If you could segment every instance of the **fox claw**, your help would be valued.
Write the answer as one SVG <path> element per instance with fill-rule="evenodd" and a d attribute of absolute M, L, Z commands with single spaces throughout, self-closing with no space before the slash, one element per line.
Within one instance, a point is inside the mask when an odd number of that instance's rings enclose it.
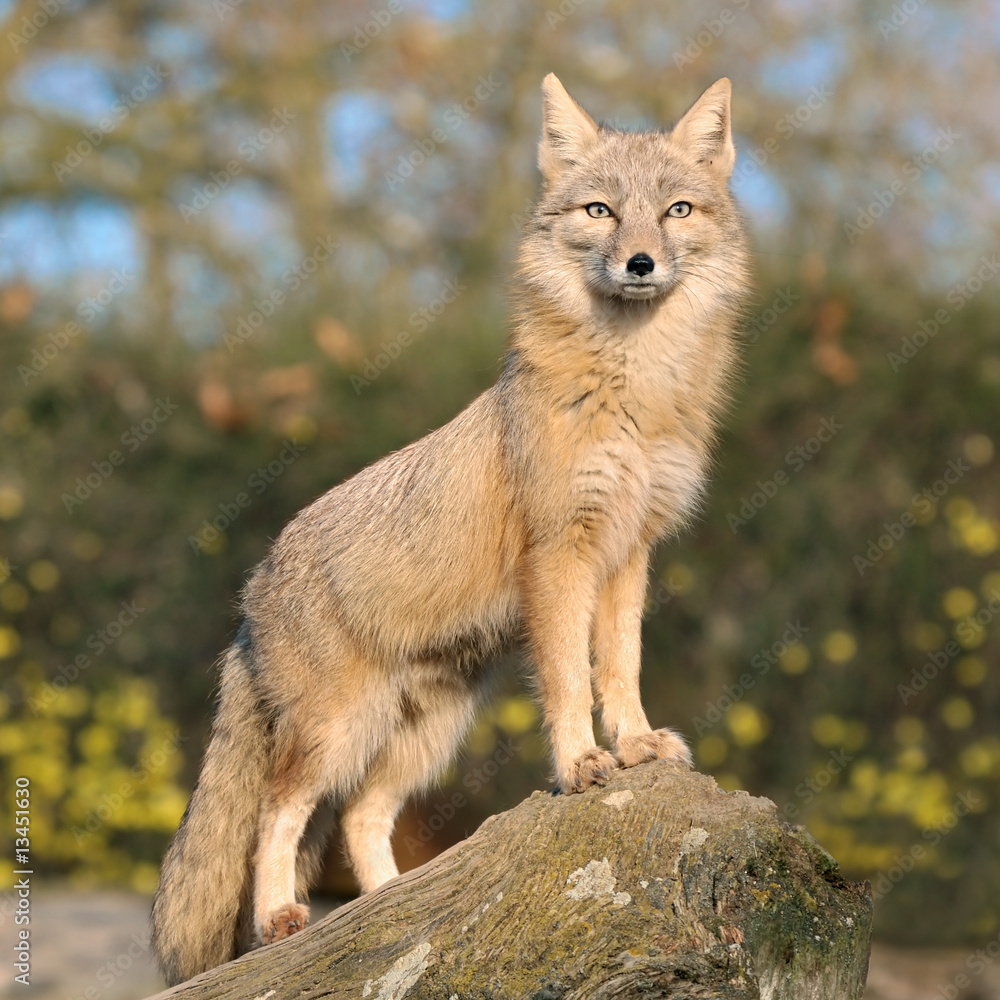
<path fill-rule="evenodd" d="M 626 768 L 656 759 L 676 761 L 689 767 L 693 765 L 691 753 L 683 738 L 672 730 L 664 728 L 633 736 L 623 737 L 617 743 L 615 756 L 619 767 Z"/>
<path fill-rule="evenodd" d="M 560 779 L 559 783 L 562 793 L 567 794 L 582 792 L 593 785 L 602 786 L 606 784 L 617 765 L 611 753 L 601 747 L 595 747 L 577 757 Z"/>
<path fill-rule="evenodd" d="M 309 908 L 301 904 L 294 903 L 283 906 L 269 914 L 265 920 L 263 926 L 258 929 L 258 935 L 262 944 L 267 944 L 283 939 L 303 929 L 308 922 L 309 914 Z"/>

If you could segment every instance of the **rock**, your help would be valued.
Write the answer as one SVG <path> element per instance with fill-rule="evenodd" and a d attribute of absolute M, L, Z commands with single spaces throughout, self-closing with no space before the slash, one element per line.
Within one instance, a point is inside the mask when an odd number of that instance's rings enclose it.
<path fill-rule="evenodd" d="M 531 998 L 542 1000 L 652 997 L 787 1000 L 860 1000 L 866 979 L 872 923 L 870 886 L 843 880 L 836 863 L 803 829 L 783 822 L 770 800 L 720 790 L 712 778 L 658 762 L 616 772 L 608 785 L 579 795 L 534 794 L 510 811 L 489 818 L 469 839 L 283 942 L 260 949 L 158 996 L 191 1000 L 277 1000 L 330 997 L 413 998 Z"/>

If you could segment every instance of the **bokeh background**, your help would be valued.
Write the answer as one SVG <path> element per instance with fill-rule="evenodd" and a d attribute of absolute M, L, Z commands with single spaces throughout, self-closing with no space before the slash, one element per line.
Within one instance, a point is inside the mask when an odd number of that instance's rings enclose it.
<path fill-rule="evenodd" d="M 719 75 L 732 77 L 738 161 L 732 185 L 752 230 L 758 279 L 744 335 L 745 375 L 726 424 L 708 503 L 696 528 L 658 553 L 645 626 L 644 698 L 654 723 L 676 725 L 692 738 L 698 764 L 726 786 L 769 796 L 832 851 L 850 876 L 874 881 L 880 939 L 915 946 L 986 947 L 1000 932 L 1000 539 L 998 442 L 1000 382 L 1000 5 L 994 0 L 810 3 L 799 0 L 723 0 L 656 5 L 612 0 L 329 0 L 176 2 L 29 0 L 0 3 L 0 762 L 0 842 L 10 844 L 13 778 L 31 776 L 34 870 L 59 885 L 151 893 L 159 860 L 192 786 L 210 720 L 215 660 L 235 630 L 235 600 L 246 575 L 291 514 L 364 464 L 445 422 L 496 378 L 504 350 L 511 255 L 536 193 L 541 76 L 552 69 L 594 116 L 627 126 L 670 124 Z M 418 864 L 549 779 L 537 711 L 516 671 L 442 787 L 406 811 L 396 844 L 402 867 Z M 353 891 L 335 844 L 324 882 L 330 892 Z"/>

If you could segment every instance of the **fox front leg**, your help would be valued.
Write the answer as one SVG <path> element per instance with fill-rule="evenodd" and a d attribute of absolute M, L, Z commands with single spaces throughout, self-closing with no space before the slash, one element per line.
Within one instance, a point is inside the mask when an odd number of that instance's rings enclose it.
<path fill-rule="evenodd" d="M 648 557 L 647 549 L 636 550 L 624 567 L 606 583 L 599 594 L 594 622 L 594 682 L 601 708 L 604 730 L 613 742 L 618 766 L 625 767 L 656 759 L 675 760 L 690 766 L 692 762 L 690 752 L 682 737 L 670 729 L 652 730 L 641 703 L 639 680 L 641 665 L 641 624 L 646 590 Z"/>
<path fill-rule="evenodd" d="M 590 674 L 590 635 L 597 594 L 593 573 L 573 551 L 554 548 L 530 553 L 524 580 L 524 602 L 530 642 L 537 673 L 544 714 L 551 738 L 556 780 L 564 793 L 580 792 L 593 785 L 605 785 L 615 767 L 615 759 L 606 749 L 596 746 L 593 728 L 593 698 Z"/>

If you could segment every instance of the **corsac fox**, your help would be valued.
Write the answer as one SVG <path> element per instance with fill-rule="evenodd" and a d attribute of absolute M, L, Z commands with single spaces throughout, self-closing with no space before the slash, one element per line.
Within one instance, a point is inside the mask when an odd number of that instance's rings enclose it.
<path fill-rule="evenodd" d="M 496 652 L 522 640 L 530 654 L 560 789 L 567 794 L 605 783 L 614 769 L 658 758 L 691 763 L 686 743 L 670 729 L 651 729 L 640 700 L 640 633 L 651 547 L 687 523 L 703 495 L 714 435 L 736 365 L 736 334 L 748 288 L 748 256 L 743 225 L 727 185 L 736 158 L 730 130 L 730 82 L 719 79 L 670 131 L 631 132 L 596 124 L 551 74 L 543 81 L 543 125 L 538 161 L 545 185 L 519 250 L 512 344 L 499 380 L 449 423 L 358 473 L 308 506 L 284 529 L 244 589 L 242 625 L 223 659 L 219 702 L 211 739 L 188 809 L 166 855 L 153 908 L 153 948 L 171 985 L 305 926 L 305 893 L 319 863 L 334 809 L 339 810 L 349 858 L 363 891 L 371 891 L 398 874 L 390 845 L 395 819 L 406 798 L 433 782 L 449 764 L 489 686 Z M 610 750 L 595 744 L 592 714 L 596 698 Z"/>

